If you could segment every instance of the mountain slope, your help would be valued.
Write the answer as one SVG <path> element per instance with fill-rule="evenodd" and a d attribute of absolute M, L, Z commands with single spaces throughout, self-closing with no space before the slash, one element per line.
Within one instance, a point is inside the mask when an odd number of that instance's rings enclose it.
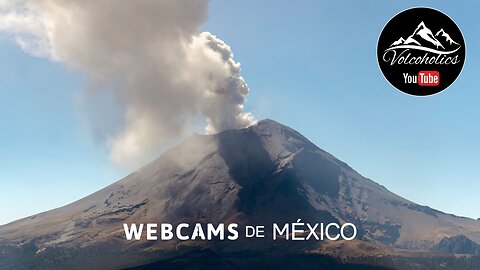
<path fill-rule="evenodd" d="M 461 235 L 473 243 L 480 243 L 480 222 L 443 213 L 425 206 L 418 205 L 394 194 L 382 186 L 360 175 L 346 164 L 316 146 L 296 131 L 271 120 L 264 120 L 249 128 L 237 130 L 230 130 L 211 136 L 195 135 L 168 151 L 158 159 L 121 180 L 91 195 L 64 207 L 22 219 L 0 227 L 0 268 L 17 268 L 46 264 L 54 268 L 75 269 L 73 264 L 90 260 L 89 268 L 105 269 L 132 266 L 174 256 L 194 248 L 207 248 L 218 252 L 261 251 L 278 248 L 286 252 L 303 252 L 316 249 L 324 243 L 301 243 L 297 244 L 259 240 L 241 240 L 233 242 L 199 241 L 126 241 L 123 230 L 123 223 L 175 223 L 185 222 L 259 224 L 294 222 L 299 218 L 306 222 L 353 222 L 359 229 L 357 240 L 386 247 L 423 251 L 433 250 L 446 237 L 455 237 Z M 18 266 L 24 258 L 25 264 Z"/>

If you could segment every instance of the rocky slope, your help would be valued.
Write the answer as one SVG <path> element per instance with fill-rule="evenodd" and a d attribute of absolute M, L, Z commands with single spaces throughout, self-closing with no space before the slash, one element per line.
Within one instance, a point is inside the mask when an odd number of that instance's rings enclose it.
<path fill-rule="evenodd" d="M 358 240 L 368 246 L 377 246 L 381 250 L 404 250 L 424 252 L 439 251 L 472 251 L 480 241 L 480 222 L 448 214 L 411 202 L 392 193 L 382 186 L 362 176 L 346 164 L 316 146 L 296 131 L 271 120 L 262 120 L 257 125 L 244 129 L 226 131 L 216 135 L 194 135 L 156 160 L 121 180 L 91 195 L 69 205 L 22 219 L 0 227 L 0 268 L 57 268 L 72 269 L 85 267 L 103 269 L 133 266 L 165 258 L 171 258 L 195 248 L 207 248 L 216 252 L 262 251 L 276 249 L 285 243 L 255 240 L 231 242 L 201 241 L 125 241 L 123 223 L 167 223 L 192 222 L 267 224 L 296 221 L 299 217 L 308 222 L 353 222 L 359 229 Z M 278 248 L 285 252 L 329 251 L 318 247 L 321 243 L 289 244 Z M 445 242 L 447 238 L 461 239 L 452 243 Z"/>

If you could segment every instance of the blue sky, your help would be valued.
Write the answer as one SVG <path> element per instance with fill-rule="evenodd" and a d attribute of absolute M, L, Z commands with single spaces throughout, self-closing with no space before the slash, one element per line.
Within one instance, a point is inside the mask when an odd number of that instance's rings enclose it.
<path fill-rule="evenodd" d="M 408 199 L 443 211 L 474 218 L 480 217 L 480 177 L 478 168 L 480 164 L 480 127 L 476 122 L 480 117 L 479 94 L 476 81 L 480 70 L 478 50 L 480 43 L 478 12 L 480 4 L 474 1 L 453 2 L 423 1 L 296 1 L 251 1 L 215 0 L 210 3 L 210 16 L 202 29 L 212 32 L 231 46 L 237 60 L 242 63 L 242 73 L 251 89 L 246 108 L 260 118 L 271 118 L 296 129 L 316 144 L 346 162 L 363 175 L 385 186 L 392 191 Z M 109 162 L 107 151 L 86 131 L 77 102 L 84 83 L 81 75 L 58 64 L 26 54 L 10 41 L 0 35 L 0 186 L 2 190 L 0 224 L 70 203 L 115 181 L 128 173 L 115 167 Z M 453 86 L 438 95 L 422 98 L 405 95 L 392 88 L 380 73 L 376 58 L 376 42 L 383 25 L 394 15 L 404 9 L 419 5 L 433 7 L 445 12 L 457 22 L 463 32 L 467 45 L 467 60 L 463 72 Z"/>

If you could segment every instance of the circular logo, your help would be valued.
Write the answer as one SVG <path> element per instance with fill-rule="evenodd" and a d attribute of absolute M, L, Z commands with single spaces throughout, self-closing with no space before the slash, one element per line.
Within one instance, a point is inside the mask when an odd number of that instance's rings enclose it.
<path fill-rule="evenodd" d="M 465 44 L 462 33 L 454 21 L 444 13 L 434 9 L 422 7 L 408 9 L 401 12 L 392 18 L 385 26 L 379 38 L 377 48 L 377 59 L 381 70 L 385 78 L 397 89 L 408 94 L 418 96 L 426 96 L 435 94 L 444 90 L 452 84 L 460 74 L 465 61 L 466 51 Z"/>

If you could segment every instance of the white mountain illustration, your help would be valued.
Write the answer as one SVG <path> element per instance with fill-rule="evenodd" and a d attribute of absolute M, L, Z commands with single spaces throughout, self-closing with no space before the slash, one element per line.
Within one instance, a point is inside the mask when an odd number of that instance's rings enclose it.
<path fill-rule="evenodd" d="M 419 46 L 421 46 L 421 44 L 411 36 L 409 36 L 405 41 L 403 44 L 415 44 Z"/>
<path fill-rule="evenodd" d="M 449 34 L 444 31 L 443 28 L 441 29 L 434 35 L 432 31 L 427 27 L 423 21 L 416 27 L 414 32 L 409 36 L 405 40 L 402 36 L 397 40 L 391 44 L 390 48 L 391 47 L 402 45 L 415 45 L 425 47 L 430 47 L 434 46 L 436 50 L 437 49 L 445 49 L 445 47 L 442 43 L 437 37 L 443 37 L 445 44 L 450 45 L 460 45 L 452 39 Z"/>
<path fill-rule="evenodd" d="M 423 21 L 417 26 L 417 27 L 413 34 L 409 37 L 417 37 L 418 39 L 418 36 L 429 42 L 435 46 L 436 46 L 437 50 L 440 47 L 444 49 L 444 48 L 440 41 L 437 40 L 430 29 L 426 27 L 426 26 Z"/>
<path fill-rule="evenodd" d="M 398 40 L 391 44 L 393 45 L 390 46 L 395 46 L 404 44 L 405 43 L 405 39 L 402 38 L 404 37 L 400 37 Z"/>
<path fill-rule="evenodd" d="M 447 43 L 449 43 L 449 45 L 456 44 L 454 45 L 459 45 L 459 43 L 455 42 L 450 36 L 450 35 L 443 30 L 443 28 L 441 29 L 437 32 L 435 36 L 437 37 L 441 35 L 441 36 L 445 38 Z"/>

